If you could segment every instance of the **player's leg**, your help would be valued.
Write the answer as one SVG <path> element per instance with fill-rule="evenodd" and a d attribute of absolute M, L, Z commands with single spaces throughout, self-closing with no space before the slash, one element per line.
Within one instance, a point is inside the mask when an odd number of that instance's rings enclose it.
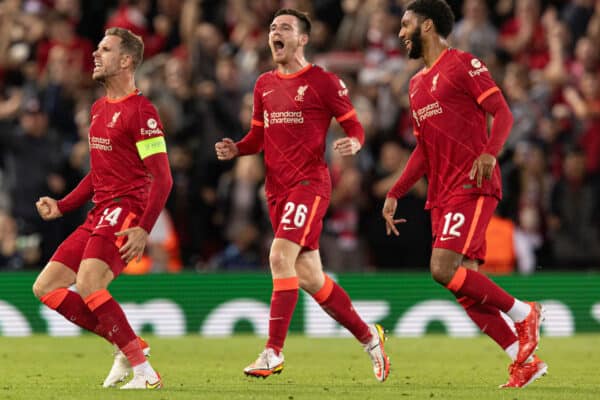
<path fill-rule="evenodd" d="M 484 304 L 478 303 L 471 299 L 466 297 L 456 299 L 465 309 L 470 318 L 476 323 L 478 327 L 498 344 L 513 361 L 509 368 L 510 377 L 508 382 L 500 387 L 505 388 L 513 387 L 518 388 L 525 387 L 540 377 L 546 374 L 548 365 L 538 358 L 535 354 L 530 356 L 524 363 L 520 364 L 515 362 L 518 354 L 519 346 L 519 340 L 507 322 L 500 314 L 500 310 L 488 304 Z M 464 259 L 462 264 L 465 268 L 477 271 L 479 267 L 478 261 Z"/>
<path fill-rule="evenodd" d="M 33 286 L 34 295 L 45 305 L 61 314 L 69 321 L 110 341 L 106 336 L 96 317 L 88 308 L 79 294 L 68 289 L 76 281 L 76 273 L 90 232 L 79 227 L 60 245 L 45 268 L 40 272 Z"/>
<path fill-rule="evenodd" d="M 457 298 L 458 303 L 463 307 L 468 315 L 480 329 L 484 333 L 497 343 L 511 359 L 511 361 L 515 361 L 518 352 L 519 344 L 517 336 L 500 313 L 499 309 L 488 304 L 482 304 L 468 297 L 463 296 Z M 471 270 L 477 271 L 479 265 L 477 260 L 463 259 L 462 266 Z"/>
<path fill-rule="evenodd" d="M 372 360 L 374 373 L 377 379 L 383 382 L 389 374 L 390 366 L 390 361 L 384 350 L 384 339 L 383 328 L 377 324 L 370 326 L 365 323 L 355 310 L 348 295 L 344 289 L 327 275 L 323 271 L 320 255 L 318 250 L 300 252 L 295 265 L 299 280 L 300 287 L 311 295 L 323 309 L 334 319 L 351 332 L 364 347 Z"/>
<path fill-rule="evenodd" d="M 133 369 L 133 377 L 131 381 L 121 388 L 128 389 L 154 389 L 162 387 L 162 382 L 159 376 L 146 359 L 142 345 L 136 334 L 131 327 L 120 305 L 116 302 L 107 289 L 111 281 L 121 272 L 125 265 L 114 242 L 100 235 L 92 235 L 86 247 L 76 281 L 77 289 L 88 307 L 104 327 L 110 340 L 116 345 L 125 356 Z"/>
<path fill-rule="evenodd" d="M 462 266 L 463 255 L 471 259 L 483 259 L 485 255 L 485 231 L 498 201 L 490 196 L 480 196 L 452 202 L 445 206 L 441 214 L 431 218 L 439 222 L 434 227 L 436 234 L 430 265 L 433 278 L 454 293 L 457 298 L 466 297 L 478 303 L 490 305 L 507 314 L 515 323 L 519 340 L 519 349 L 516 361 L 523 364 L 536 349 L 539 339 L 539 328 L 541 320 L 541 307 L 536 303 L 523 302 L 513 297 L 483 274 Z"/>
<path fill-rule="evenodd" d="M 265 349 L 259 355 L 256 361 L 245 368 L 244 373 L 249 376 L 264 377 L 279 373 L 283 370 L 283 364 L 284 358 L 281 352 L 286 338 L 290 323 L 298 298 L 298 278 L 294 268 L 295 262 L 301 249 L 299 245 L 289 240 L 276 237 L 273 241 L 269 256 L 269 260 L 273 282 L 273 289 L 270 306 L 269 335 Z"/>

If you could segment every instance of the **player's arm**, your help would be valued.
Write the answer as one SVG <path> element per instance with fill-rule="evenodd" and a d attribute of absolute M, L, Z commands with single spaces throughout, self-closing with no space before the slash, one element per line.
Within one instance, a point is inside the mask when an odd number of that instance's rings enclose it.
<path fill-rule="evenodd" d="M 138 226 L 126 229 L 115 234 L 118 236 L 127 236 L 127 241 L 120 251 L 124 260 L 128 262 L 135 258 L 140 258 L 143 254 L 147 238 L 165 205 L 173 184 L 171 173 L 165 146 L 163 145 L 164 151 L 150 155 L 143 159 L 144 165 L 152 178 L 148 197 L 148 201 L 139 222 Z M 164 142 L 164 138 L 160 137 Z"/>
<path fill-rule="evenodd" d="M 250 131 L 238 143 L 229 138 L 225 138 L 215 144 L 215 150 L 218 159 L 223 161 L 230 160 L 238 156 L 255 154 L 261 151 L 263 147 L 264 135 L 264 127 L 262 122 L 253 120 Z"/>
<path fill-rule="evenodd" d="M 327 73 L 319 84 L 321 98 L 323 99 L 326 106 L 346 133 L 347 137 L 338 139 L 333 144 L 333 149 L 343 156 L 355 155 L 362 147 L 364 143 L 364 129 L 359 121 L 355 110 L 350 100 L 347 87 L 335 74 Z"/>
<path fill-rule="evenodd" d="M 361 123 L 357 120 L 356 112 L 353 108 L 349 113 L 338 118 L 337 119 L 347 136 L 346 138 L 341 138 L 336 140 L 333 145 L 334 150 L 338 151 L 339 154 L 343 156 L 354 155 L 361 149 L 364 142 L 364 130 Z"/>
<path fill-rule="evenodd" d="M 474 162 L 470 172 L 470 179 L 476 179 L 477 187 L 481 187 L 483 179 L 491 179 L 496 163 L 496 159 L 510 133 L 513 122 L 513 117 L 509 107 L 504 97 L 500 91 L 496 90 L 479 104 L 485 111 L 493 116 L 493 120 L 489 137 L 488 142 L 483 152 Z"/>
<path fill-rule="evenodd" d="M 115 236 L 127 236 L 127 242 L 119 249 L 122 259 L 128 262 L 135 258 L 140 259 L 143 254 L 148 236 L 165 205 L 173 184 L 167 153 L 165 138 L 162 132 L 163 127 L 155 109 L 149 102 L 141 105 L 139 112 L 139 121 L 134 121 L 130 129 L 134 134 L 138 154 L 151 178 L 148 200 L 137 226 L 117 232 Z M 150 137 L 141 134 L 146 127 L 150 127 L 152 122 L 152 129 L 158 131 Z"/>
<path fill-rule="evenodd" d="M 80 207 L 90 200 L 93 195 L 93 188 L 91 176 L 89 172 L 73 190 L 62 199 L 58 201 L 49 197 L 41 197 L 36 203 L 36 207 L 39 214 L 44 220 L 52 220 L 60 217 L 64 214 Z"/>
<path fill-rule="evenodd" d="M 405 195 L 414 185 L 420 179 L 425 175 L 426 169 L 426 162 L 424 154 L 420 146 L 417 144 L 408 161 L 400 177 L 393 186 L 388 193 L 382 211 L 382 216 L 386 222 L 386 232 L 388 236 L 392 233 L 397 236 L 400 234 L 395 224 L 406 222 L 406 219 L 394 219 L 397 206 L 397 200 Z"/>
<path fill-rule="evenodd" d="M 482 153 L 474 162 L 469 174 L 470 179 L 476 179 L 477 187 L 481 187 L 483 179 L 491 179 L 496 163 L 496 157 L 500 151 L 510 132 L 513 120 L 512 114 L 500 90 L 494 81 L 486 67 L 482 62 L 469 53 L 461 53 L 459 57 L 458 67 L 453 73 L 452 79 L 463 87 L 479 105 L 485 111 L 494 117 L 492 126 L 488 141 Z M 477 73 L 473 73 L 475 68 Z"/>

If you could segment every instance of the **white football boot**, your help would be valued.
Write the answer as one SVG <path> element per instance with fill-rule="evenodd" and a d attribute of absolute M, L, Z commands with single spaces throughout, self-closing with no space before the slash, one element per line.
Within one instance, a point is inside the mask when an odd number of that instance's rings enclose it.
<path fill-rule="evenodd" d="M 105 388 L 114 387 L 119 383 L 124 381 L 130 374 L 132 369 L 128 360 L 124 354 L 120 351 L 115 344 L 114 359 L 112 367 L 108 375 L 105 379 L 102 386 Z M 138 338 L 144 354 L 146 358 L 150 356 L 150 347 L 140 336 Z"/>
<path fill-rule="evenodd" d="M 383 328 L 380 324 L 375 324 L 369 327 L 373 338 L 367 343 L 363 345 L 365 350 L 371 359 L 375 376 L 378 381 L 382 382 L 386 380 L 390 371 L 390 361 L 384 350 L 384 343 L 386 339 Z"/>
<path fill-rule="evenodd" d="M 148 368 L 143 371 L 138 373 L 134 372 L 133 377 L 127 384 L 123 385 L 120 389 L 128 390 L 129 389 L 161 389 L 163 385 L 160 375 L 155 371 L 148 364 Z"/>
<path fill-rule="evenodd" d="M 283 370 L 284 364 L 284 358 L 283 353 L 280 352 L 278 356 L 272 348 L 267 348 L 261 352 L 255 362 L 251 364 L 244 369 L 244 373 L 248 376 L 259 377 L 265 378 L 273 374 L 279 374 Z"/>

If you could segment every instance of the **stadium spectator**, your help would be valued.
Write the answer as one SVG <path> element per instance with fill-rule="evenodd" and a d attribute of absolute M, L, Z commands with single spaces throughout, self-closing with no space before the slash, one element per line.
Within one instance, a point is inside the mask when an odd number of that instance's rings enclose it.
<path fill-rule="evenodd" d="M 262 240 L 268 227 L 268 218 L 266 214 L 262 182 L 264 178 L 264 170 L 260 156 L 253 155 L 236 159 L 233 170 L 222 175 L 220 180 L 217 194 L 218 198 L 218 205 L 217 224 L 224 235 L 226 246 L 224 250 L 211 261 L 213 268 L 229 270 L 240 269 L 260 269 L 263 265 L 262 256 L 264 248 Z"/>
<path fill-rule="evenodd" d="M 48 116 L 37 97 L 33 97 L 25 100 L 16 126 L 6 120 L 0 134 L 0 142 L 11 206 L 10 207 L 12 217 L 17 221 L 19 235 L 42 235 L 42 240 L 38 239 L 41 246 L 38 258 L 32 260 L 31 267 L 48 260 L 54 249 L 65 236 L 61 224 L 42 224 L 35 209 L 31 206 L 31 202 L 47 193 L 60 197 L 66 193 L 66 183 L 59 170 L 65 159 L 61 149 L 61 144 L 57 132 L 48 127 Z"/>
<path fill-rule="evenodd" d="M 13 270 L 21 269 L 24 264 L 23 256 L 20 253 L 18 247 L 18 234 L 16 221 L 5 211 L 0 209 L 0 271 Z"/>
<path fill-rule="evenodd" d="M 482 60 L 486 61 L 495 53 L 498 34 L 497 29 L 492 25 L 488 18 L 488 7 L 485 0 L 465 0 L 463 3 L 463 18 L 456 24 L 451 37 L 451 43 L 462 50 L 471 53 Z"/>
<path fill-rule="evenodd" d="M 230 160 L 234 157 L 265 152 L 266 180 L 265 188 L 270 217 L 275 235 L 269 255 L 273 284 L 269 323 L 269 340 L 256 361 L 243 370 L 248 376 L 265 377 L 282 371 L 284 358 L 281 352 L 301 287 L 311 295 L 330 316 L 351 332 L 362 345 L 371 358 L 376 379 L 383 382 L 388 377 L 390 362 L 383 349 L 383 328 L 377 324 L 370 326 L 358 315 L 345 291 L 323 272 L 319 251 L 319 241 L 324 217 L 331 194 L 331 183 L 328 169 L 324 159 L 325 142 L 330 121 L 334 116 L 348 136 L 334 141 L 333 148 L 342 156 L 355 155 L 364 143 L 364 133 L 351 102 L 346 86 L 337 76 L 307 62 L 304 56 L 304 48 L 309 40 L 311 24 L 307 15 L 294 9 L 280 9 L 270 24 L 269 45 L 277 68 L 260 76 L 255 85 L 252 126 L 247 135 L 239 142 L 226 138 L 214 144 L 218 160 Z"/>
<path fill-rule="evenodd" d="M 391 270 L 401 268 L 418 268 L 427 266 L 431 249 L 431 226 L 429 216 L 424 210 L 427 187 L 425 179 L 419 180 L 407 195 L 398 200 L 398 213 L 411 216 L 403 228 L 402 240 L 398 241 L 385 234 L 385 222 L 379 217 L 387 194 L 406 167 L 410 153 L 397 139 L 385 140 L 381 146 L 377 165 L 374 172 L 367 185 L 369 194 L 365 222 L 371 260 L 370 264 L 381 270 Z"/>
<path fill-rule="evenodd" d="M 514 17 L 504 23 L 500 30 L 499 45 L 517 61 L 526 65 L 531 69 L 541 69 L 549 62 L 549 56 L 546 39 L 546 32 L 540 18 L 541 14 L 541 7 L 540 0 L 515 0 L 515 4 Z"/>
<path fill-rule="evenodd" d="M 323 234 L 320 241 L 320 248 L 324 265 L 328 271 L 340 272 L 349 271 L 359 271 L 364 268 L 367 262 L 364 245 L 359 234 L 360 212 L 365 199 L 361 196 L 362 176 L 356 165 L 356 158 L 342 157 L 338 152 L 332 152 L 330 163 L 332 190 L 329 210 L 323 221 Z"/>
<path fill-rule="evenodd" d="M 44 74 L 52 51 L 57 48 L 63 49 L 65 54 L 65 64 L 62 69 L 69 72 L 71 78 L 79 82 L 89 81 L 89 75 L 93 68 L 93 60 L 89 55 L 93 50 L 93 45 L 88 39 L 80 37 L 76 34 L 75 29 L 69 16 L 65 14 L 51 13 L 48 19 L 48 38 L 40 42 L 36 55 L 38 67 L 40 74 Z"/>
<path fill-rule="evenodd" d="M 88 217 L 58 248 L 33 285 L 33 292 L 45 305 L 62 315 L 71 322 L 106 339 L 117 348 L 113 367 L 104 382 L 103 387 L 110 387 L 124 380 L 133 369 L 133 378 L 120 389 L 158 389 L 163 386 L 161 379 L 146 359 L 147 345 L 133 331 L 121 307 L 107 290 L 108 286 L 122 271 L 128 262 L 142 257 L 148 235 L 165 204 L 172 185 L 162 125 L 154 107 L 135 87 L 134 72 L 142 61 L 144 44 L 140 37 L 123 28 L 109 28 L 93 53 L 94 65 L 92 78 L 104 86 L 107 94 L 92 105 L 89 136 L 91 169 L 74 190 L 58 201 L 50 197 L 40 197 L 35 205 L 40 216 L 45 220 L 52 220 L 80 207 L 91 199 L 95 204 Z M 77 292 L 67 289 L 76 283 Z"/>
<path fill-rule="evenodd" d="M 587 72 L 581 78 L 578 89 L 570 86 L 566 87 L 563 92 L 563 96 L 571 108 L 575 116 L 582 124 L 578 128 L 578 141 L 583 147 L 584 152 L 586 156 L 586 168 L 589 174 L 595 174 L 600 172 L 600 75 L 597 73 Z"/>
<path fill-rule="evenodd" d="M 580 147 L 572 147 L 567 152 L 564 162 L 564 172 L 562 177 L 555 185 L 552 192 L 549 221 L 549 231 L 556 262 L 560 265 L 576 267 L 586 267 L 592 265 L 597 265 L 600 260 L 600 209 L 599 205 L 600 187 L 596 181 L 586 173 L 585 164 L 585 155 Z"/>
<path fill-rule="evenodd" d="M 487 249 L 485 262 L 481 265 L 479 270 L 486 273 L 497 275 L 506 275 L 511 274 L 515 271 L 516 258 L 515 247 L 516 243 L 515 232 L 515 225 L 513 221 L 507 218 L 503 218 L 495 213 L 490 220 L 486 233 L 486 239 Z"/>

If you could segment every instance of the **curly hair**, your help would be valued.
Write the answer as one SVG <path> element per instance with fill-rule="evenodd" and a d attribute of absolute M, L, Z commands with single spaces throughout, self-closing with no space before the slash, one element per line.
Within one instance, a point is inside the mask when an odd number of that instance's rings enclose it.
<path fill-rule="evenodd" d="M 445 38 L 447 38 L 451 32 L 454 24 L 455 16 L 447 2 L 443 0 L 415 0 L 408 5 L 406 9 L 407 11 L 411 11 L 421 16 L 432 20 L 438 34 Z"/>

